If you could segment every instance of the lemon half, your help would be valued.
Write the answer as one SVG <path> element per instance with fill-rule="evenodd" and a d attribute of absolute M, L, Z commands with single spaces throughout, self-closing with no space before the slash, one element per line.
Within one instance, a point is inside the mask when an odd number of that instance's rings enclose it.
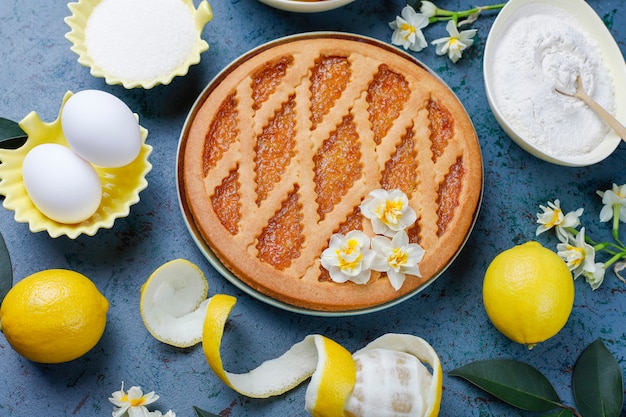
<path fill-rule="evenodd" d="M 162 265 L 153 272 L 141 287 L 140 312 L 144 325 L 153 337 L 162 342 L 173 346 L 183 348 L 192 346 L 202 341 L 202 331 L 206 312 L 208 288 L 208 283 L 202 271 L 194 264 L 184 259 L 175 259 Z"/>

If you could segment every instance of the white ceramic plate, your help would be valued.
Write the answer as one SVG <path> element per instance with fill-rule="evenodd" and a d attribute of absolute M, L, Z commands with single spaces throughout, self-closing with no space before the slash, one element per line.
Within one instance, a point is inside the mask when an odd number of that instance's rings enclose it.
<path fill-rule="evenodd" d="M 261 2 L 269 6 L 286 11 L 304 13 L 312 13 L 328 11 L 341 7 L 354 1 L 355 0 L 311 0 L 307 1 L 303 0 L 258 0 Z"/>
<path fill-rule="evenodd" d="M 587 33 L 591 39 L 597 43 L 602 60 L 612 73 L 614 84 L 615 115 L 622 123 L 626 123 L 626 64 L 617 43 L 602 21 L 592 8 L 584 0 L 510 0 L 500 12 L 491 29 L 485 46 L 483 67 L 486 91 L 489 104 L 496 119 L 506 133 L 522 148 L 533 155 L 543 160 L 553 163 L 566 166 L 587 166 L 601 161 L 608 157 L 618 146 L 621 140 L 617 134 L 611 130 L 600 145 L 587 154 L 570 156 L 557 157 L 536 146 L 521 134 L 513 129 L 498 107 L 496 96 L 497 92 L 494 86 L 493 68 L 498 42 L 511 23 L 523 13 L 520 9 L 530 10 L 541 8 L 557 8 L 571 16 L 579 29 Z"/>

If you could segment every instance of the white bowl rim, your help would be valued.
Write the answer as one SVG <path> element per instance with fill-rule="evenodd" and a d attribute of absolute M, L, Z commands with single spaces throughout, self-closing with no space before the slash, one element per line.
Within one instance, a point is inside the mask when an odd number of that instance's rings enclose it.
<path fill-rule="evenodd" d="M 312 13 L 328 11 L 344 6 L 354 1 L 355 0 L 319 0 L 315 1 L 297 0 L 258 0 L 261 2 L 269 6 L 285 11 L 305 13 Z"/>
<path fill-rule="evenodd" d="M 493 88 L 491 84 L 490 65 L 494 49 L 500 34 L 507 26 L 510 19 L 515 16 L 518 9 L 536 4 L 557 7 L 575 19 L 582 29 L 595 39 L 599 47 L 603 60 L 613 75 L 616 110 L 614 116 L 619 120 L 626 121 L 626 64 L 618 45 L 606 26 L 594 10 L 583 0 L 509 0 L 496 18 L 490 30 L 484 49 L 483 73 L 487 98 L 491 109 L 496 119 L 505 132 L 524 150 L 545 161 L 564 166 L 579 167 L 587 166 L 600 162 L 612 154 L 622 140 L 612 129 L 602 143 L 590 153 L 583 155 L 568 157 L 556 157 L 545 152 L 522 137 L 509 126 L 504 117 L 495 104 Z"/>

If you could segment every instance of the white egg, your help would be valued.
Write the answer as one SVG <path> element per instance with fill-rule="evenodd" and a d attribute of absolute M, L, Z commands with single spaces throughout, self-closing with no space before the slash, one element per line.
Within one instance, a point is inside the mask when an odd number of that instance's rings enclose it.
<path fill-rule="evenodd" d="M 98 175 L 94 167 L 67 147 L 56 144 L 43 144 L 35 147 L 27 153 L 22 166 L 22 174 L 24 185 L 29 197 L 38 210 L 51 219 L 61 223 L 71 224 L 81 222 L 89 218 L 97 211 L 102 199 L 102 186 Z"/>
<path fill-rule="evenodd" d="M 98 90 L 83 90 L 71 96 L 65 104 L 61 114 L 61 121 L 63 132 L 71 148 L 80 156 L 98 166 L 113 168 L 129 164 L 138 156 L 142 143 L 139 125 L 135 116 L 129 107 L 121 100 L 112 94 Z"/>

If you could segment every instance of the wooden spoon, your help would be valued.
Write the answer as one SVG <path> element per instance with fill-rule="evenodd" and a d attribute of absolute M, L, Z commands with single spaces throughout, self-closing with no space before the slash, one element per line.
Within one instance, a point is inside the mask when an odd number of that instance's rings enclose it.
<path fill-rule="evenodd" d="M 584 90 L 582 84 L 582 80 L 579 75 L 576 80 L 576 91 L 572 94 L 565 92 L 557 88 L 554 90 L 563 95 L 571 97 L 575 97 L 583 101 L 603 120 L 624 140 L 626 141 L 626 127 L 623 125 L 605 109 L 590 97 Z"/>

